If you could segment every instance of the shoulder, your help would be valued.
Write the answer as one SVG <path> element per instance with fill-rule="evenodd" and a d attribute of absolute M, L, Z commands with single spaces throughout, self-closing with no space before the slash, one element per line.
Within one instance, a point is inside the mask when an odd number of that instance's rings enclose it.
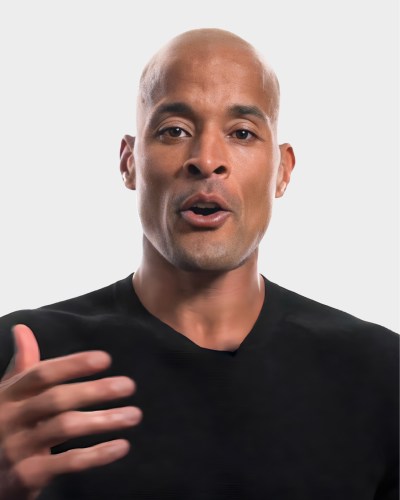
<path fill-rule="evenodd" d="M 274 293 L 279 297 L 279 301 L 283 304 L 285 317 L 286 321 L 291 322 L 312 330 L 328 331 L 357 332 L 365 332 L 365 334 L 378 335 L 385 335 L 392 339 L 400 339 L 398 334 L 378 324 L 366 321 L 351 314 L 297 293 L 275 283 L 266 280 L 266 287 L 270 286 L 274 287 Z"/>
<path fill-rule="evenodd" d="M 339 356 L 348 356 L 361 362 L 385 365 L 396 371 L 398 364 L 400 335 L 393 331 L 381 325 L 363 320 L 349 313 L 319 302 L 266 280 L 266 287 L 273 286 L 275 298 L 282 308 L 282 321 L 286 328 L 294 331 L 299 338 L 314 344 L 324 351 L 335 353 Z"/>
<path fill-rule="evenodd" d="M 80 350 L 85 339 L 103 322 L 106 317 L 118 316 L 121 303 L 119 299 L 124 297 L 131 281 L 131 275 L 115 283 L 76 297 L 40 307 L 36 309 L 30 309 L 15 311 L 0 318 L 0 374 L 3 373 L 13 354 L 12 327 L 17 324 L 24 324 L 31 328 L 38 340 L 44 358 L 67 354 Z"/>

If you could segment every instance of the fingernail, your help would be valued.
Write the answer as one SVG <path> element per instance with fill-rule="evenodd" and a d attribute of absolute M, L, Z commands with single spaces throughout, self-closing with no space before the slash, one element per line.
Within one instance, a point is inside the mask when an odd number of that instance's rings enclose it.
<path fill-rule="evenodd" d="M 117 441 L 111 442 L 106 446 L 107 453 L 113 456 L 122 456 L 126 454 L 129 450 L 130 444 L 126 441 L 121 440 Z"/>
<path fill-rule="evenodd" d="M 121 408 L 119 412 L 117 413 L 115 417 L 119 420 L 123 421 L 129 424 L 135 424 L 141 419 L 142 413 L 140 409 L 133 407 L 128 407 L 126 408 Z"/>
<path fill-rule="evenodd" d="M 94 367 L 95 368 L 102 368 L 109 364 L 111 360 L 110 356 L 105 352 L 101 351 L 95 351 L 91 353 L 90 354 L 89 361 L 90 365 Z"/>
<path fill-rule="evenodd" d="M 133 381 L 128 378 L 123 377 L 125 378 L 120 378 L 112 380 L 111 385 L 112 390 L 113 390 L 119 393 L 122 392 L 126 393 L 124 392 L 130 391 L 133 389 L 134 385 Z"/>

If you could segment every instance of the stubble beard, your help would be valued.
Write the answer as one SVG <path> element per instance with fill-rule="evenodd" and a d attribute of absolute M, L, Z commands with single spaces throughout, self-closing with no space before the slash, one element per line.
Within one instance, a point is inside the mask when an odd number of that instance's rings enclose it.
<path fill-rule="evenodd" d="M 198 238 L 195 242 L 188 244 L 179 243 L 174 241 L 164 247 L 164 257 L 176 268 L 191 272 L 212 272 L 221 273 L 230 271 L 243 265 L 258 247 L 259 241 L 255 242 L 247 248 L 243 248 L 243 241 L 236 241 L 238 238 L 234 241 L 224 242 L 210 242 L 206 232 L 203 237 Z"/>

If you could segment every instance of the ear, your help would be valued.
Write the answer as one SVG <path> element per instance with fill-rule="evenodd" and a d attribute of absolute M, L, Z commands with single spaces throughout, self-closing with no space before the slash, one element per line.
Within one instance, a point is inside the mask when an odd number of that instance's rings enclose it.
<path fill-rule="evenodd" d="M 135 167 L 133 151 L 135 140 L 133 136 L 125 135 L 121 141 L 120 152 L 120 170 L 125 186 L 129 189 L 134 190 L 136 189 L 135 174 Z"/>
<path fill-rule="evenodd" d="M 281 158 L 276 181 L 276 188 L 275 197 L 277 198 L 282 197 L 290 181 L 291 174 L 293 169 L 295 165 L 295 157 L 293 149 L 290 144 L 285 143 L 279 146 Z"/>

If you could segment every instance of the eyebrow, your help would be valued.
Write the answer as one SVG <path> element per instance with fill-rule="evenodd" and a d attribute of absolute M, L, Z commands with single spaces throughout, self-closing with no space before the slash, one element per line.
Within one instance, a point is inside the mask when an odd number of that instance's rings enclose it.
<path fill-rule="evenodd" d="M 257 106 L 249 105 L 245 105 L 235 104 L 229 108 L 229 115 L 234 116 L 243 116 L 250 115 L 255 117 L 264 121 L 267 121 L 268 119 L 267 115 L 259 108 Z"/>
<path fill-rule="evenodd" d="M 187 116 L 193 116 L 194 112 L 192 108 L 188 105 L 182 102 L 174 102 L 170 103 L 167 103 L 160 106 L 155 110 L 150 119 L 150 125 L 152 126 L 162 115 L 167 114 L 175 114 Z"/>
<path fill-rule="evenodd" d="M 154 123 L 158 118 L 164 114 L 177 114 L 191 117 L 195 115 L 195 112 L 192 107 L 185 103 L 181 102 L 173 102 L 164 104 L 157 108 L 151 118 L 150 123 Z M 270 120 L 267 114 L 262 111 L 259 107 L 252 105 L 234 104 L 228 108 L 228 115 L 233 117 L 240 116 L 253 116 L 265 122 Z"/>

